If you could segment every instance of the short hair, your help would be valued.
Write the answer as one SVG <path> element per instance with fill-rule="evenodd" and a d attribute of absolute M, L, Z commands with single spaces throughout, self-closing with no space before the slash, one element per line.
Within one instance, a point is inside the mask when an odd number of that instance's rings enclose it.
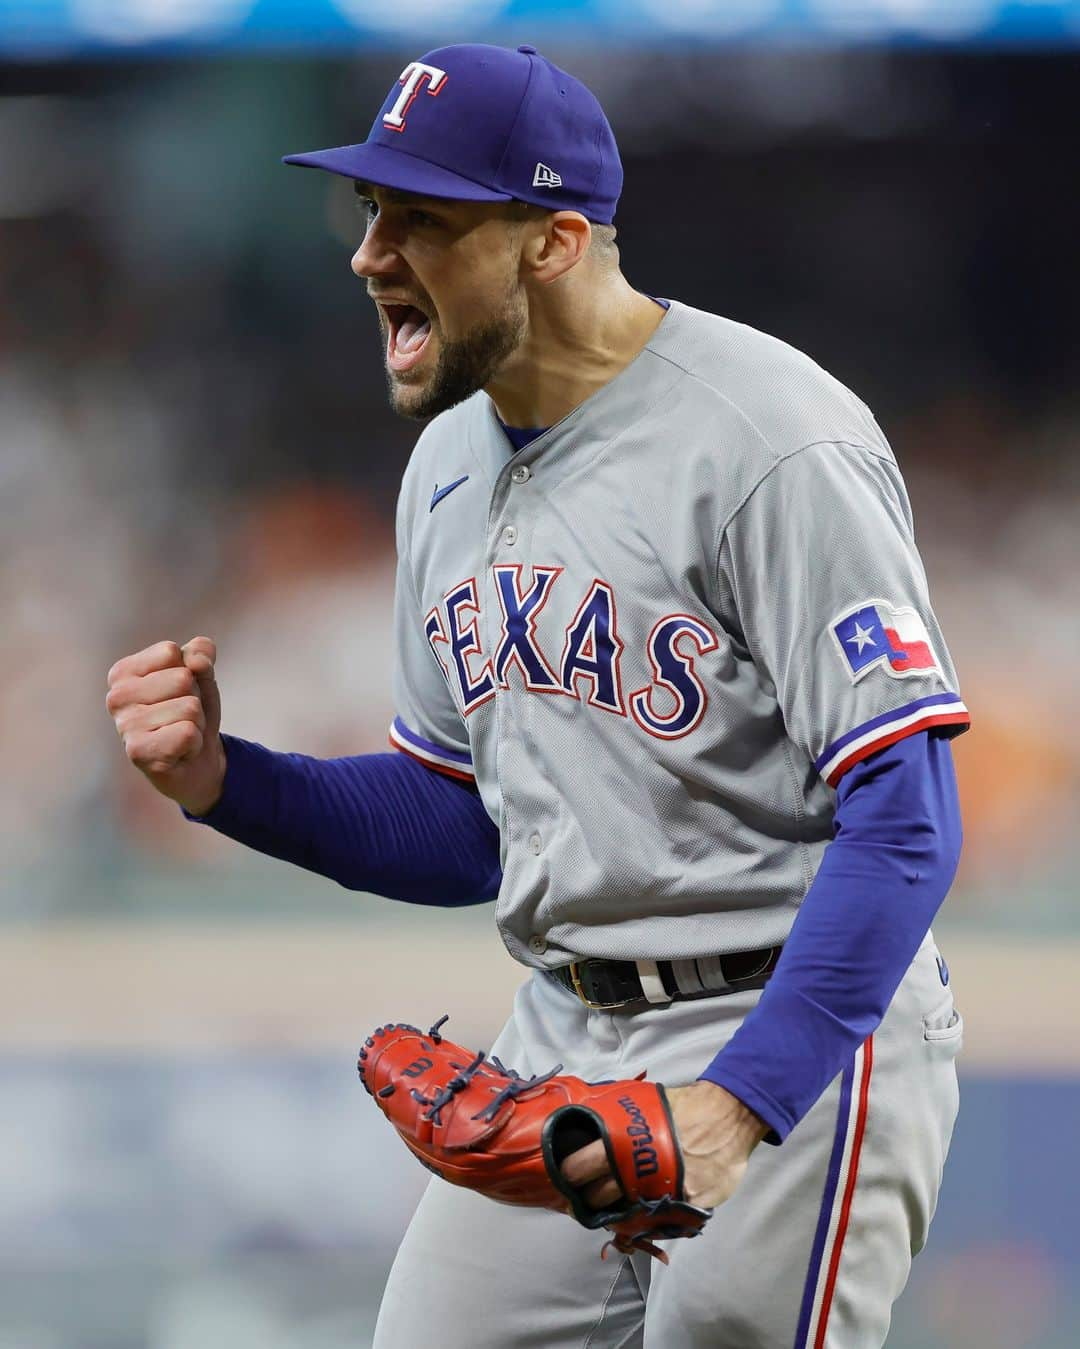
<path fill-rule="evenodd" d="M 618 252 L 616 241 L 617 231 L 615 225 L 593 223 L 590 250 L 607 260 L 614 258 L 617 262 Z"/>
<path fill-rule="evenodd" d="M 591 229 L 590 255 L 606 265 L 618 264 L 618 249 L 615 242 L 617 232 L 615 226 L 590 221 Z M 551 209 L 515 199 L 506 204 L 509 219 L 521 223 L 540 218 L 551 213 Z"/>

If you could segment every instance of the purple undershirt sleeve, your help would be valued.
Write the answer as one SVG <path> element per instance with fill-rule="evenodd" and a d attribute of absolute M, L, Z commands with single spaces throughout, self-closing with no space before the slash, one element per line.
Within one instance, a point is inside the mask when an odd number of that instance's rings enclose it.
<path fill-rule="evenodd" d="M 759 1115 L 772 1131 L 765 1141 L 781 1142 L 880 1023 L 953 880 L 961 847 L 960 810 L 949 740 L 933 732 L 922 731 L 854 765 L 839 783 L 834 835 L 800 909 L 777 966 L 755 1009 L 700 1077 L 725 1087 Z"/>
<path fill-rule="evenodd" d="M 501 880 L 499 835 L 474 787 L 432 770 L 404 754 L 395 752 L 325 760 L 273 751 L 249 741 L 223 735 L 228 765 L 221 799 L 206 816 L 192 818 L 256 850 L 326 876 L 346 887 L 408 902 L 445 907 L 475 904 L 494 899 Z"/>

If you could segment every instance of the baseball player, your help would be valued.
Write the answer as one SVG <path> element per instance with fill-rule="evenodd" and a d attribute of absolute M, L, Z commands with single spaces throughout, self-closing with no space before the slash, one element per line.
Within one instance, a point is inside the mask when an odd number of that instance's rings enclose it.
<path fill-rule="evenodd" d="M 222 736 L 213 642 L 161 643 L 114 665 L 107 699 L 131 761 L 190 815 L 254 847 L 367 891 L 438 906 L 491 901 L 508 952 L 531 970 L 493 1052 L 525 1075 L 562 1065 L 589 1081 L 647 1074 L 667 1086 L 690 1202 L 717 1209 L 697 1240 L 670 1242 L 667 1266 L 636 1253 L 600 1261 L 596 1235 L 550 1211 L 505 1207 L 433 1178 L 402 1244 L 382 1302 L 378 1349 L 643 1346 L 647 1349 L 869 1349 L 885 1342 L 892 1306 L 927 1235 L 956 1111 L 960 1019 L 929 927 L 958 864 L 960 823 L 949 739 L 969 724 L 916 551 L 906 491 L 890 447 L 865 404 L 801 353 L 746 326 L 635 290 L 621 273 L 612 224 L 623 178 L 613 134 L 593 94 L 534 50 L 457 45 L 408 63 L 362 144 L 289 157 L 354 180 L 367 228 L 351 265 L 378 309 L 392 406 L 427 423 L 404 477 L 397 518 L 395 753 L 318 761 Z M 595 1208 L 618 1196 L 601 1146 L 590 1143 L 564 1160 L 563 1175 Z M 422 1016 L 432 991 L 408 988 L 402 986 Z"/>

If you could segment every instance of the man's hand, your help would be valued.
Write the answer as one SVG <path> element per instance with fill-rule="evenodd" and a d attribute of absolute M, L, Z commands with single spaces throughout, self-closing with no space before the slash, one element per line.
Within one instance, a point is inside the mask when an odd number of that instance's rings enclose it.
<path fill-rule="evenodd" d="M 157 790 L 195 815 L 206 815 L 220 797 L 225 775 L 225 755 L 220 736 L 220 698 L 214 675 L 215 643 L 206 637 L 195 637 L 182 647 L 166 640 L 120 660 L 109 670 L 106 703 L 128 757 Z"/>
<path fill-rule="evenodd" d="M 750 1154 L 768 1131 L 768 1126 L 733 1095 L 714 1083 L 699 1081 L 685 1087 L 666 1089 L 684 1162 L 684 1197 L 688 1203 L 709 1209 L 723 1203 L 734 1193 L 745 1171 Z M 592 1208 L 602 1208 L 617 1202 L 621 1198 L 619 1187 L 610 1174 L 602 1142 L 595 1142 L 569 1155 L 561 1166 L 563 1176 L 575 1187 L 584 1186 L 585 1199 Z"/>

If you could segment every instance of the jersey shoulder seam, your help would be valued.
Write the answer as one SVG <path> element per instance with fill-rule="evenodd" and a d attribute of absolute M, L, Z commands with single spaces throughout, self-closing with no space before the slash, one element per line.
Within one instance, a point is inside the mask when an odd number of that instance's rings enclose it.
<path fill-rule="evenodd" d="M 685 365 L 663 352 L 649 348 L 651 354 L 680 371 L 687 377 L 702 385 L 731 408 L 773 456 L 777 456 L 776 452 L 768 438 L 738 403 L 699 374 L 689 369 Z"/>
<path fill-rule="evenodd" d="M 726 537 L 734 520 L 764 483 L 786 462 L 807 451 L 823 446 L 834 446 L 869 453 L 886 465 L 891 465 L 892 461 L 879 454 L 875 454 L 867 446 L 854 442 L 824 438 L 797 447 L 777 458 L 775 462 L 766 469 L 744 494 L 719 527 L 714 550 L 714 569 L 713 584 L 718 594 L 721 588 L 721 561 Z M 760 656 L 755 637 L 743 620 L 743 631 L 747 646 L 756 664 Z M 733 600 L 737 605 L 737 598 L 733 593 Z"/>
<path fill-rule="evenodd" d="M 784 464 L 807 451 L 826 446 L 833 446 L 843 449 L 850 449 L 865 453 L 887 465 L 893 466 L 893 460 L 870 447 L 861 443 L 826 437 L 796 447 L 777 456 L 774 463 L 768 466 L 747 490 L 731 510 L 720 526 L 720 535 L 725 534 L 735 518 L 774 472 Z"/>

